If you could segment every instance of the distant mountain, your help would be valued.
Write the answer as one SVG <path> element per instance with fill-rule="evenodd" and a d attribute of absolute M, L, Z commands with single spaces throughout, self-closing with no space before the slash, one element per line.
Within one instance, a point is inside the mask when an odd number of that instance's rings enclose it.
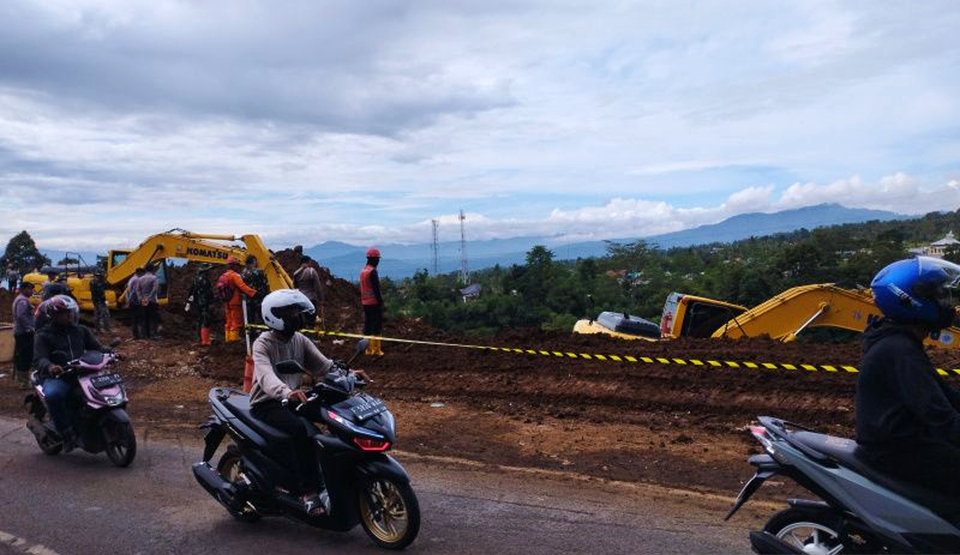
<path fill-rule="evenodd" d="M 691 229 L 645 238 L 661 248 L 667 248 L 717 242 L 731 242 L 744 239 L 794 231 L 804 228 L 809 229 L 834 225 L 864 222 L 874 220 L 885 221 L 910 218 L 893 212 L 876 210 L 848 208 L 838 204 L 823 204 L 772 213 L 751 213 L 734 216 L 716 224 L 706 225 Z"/>
<path fill-rule="evenodd" d="M 686 230 L 653 236 L 637 236 L 611 240 L 624 243 L 642 239 L 661 248 L 668 248 L 720 242 L 731 242 L 748 238 L 827 226 L 878 220 L 884 221 L 910 218 L 893 212 L 843 207 L 838 204 L 822 204 L 814 206 L 771 213 L 751 213 L 734 216 L 723 221 Z M 522 263 L 528 250 L 535 245 L 542 244 L 553 250 L 558 259 L 571 259 L 605 256 L 607 243 L 603 241 L 593 241 L 564 244 L 560 238 L 539 236 L 467 242 L 469 270 L 478 270 L 499 264 L 505 266 Z M 399 280 L 411 276 L 420 269 L 432 269 L 432 252 L 428 243 L 410 245 L 396 244 L 378 245 L 384 256 L 380 268 L 380 275 Z M 331 241 L 305 249 L 305 253 L 311 256 L 338 276 L 355 281 L 365 261 L 366 247 Z M 445 242 L 440 244 L 439 271 L 443 273 L 458 271 L 460 266 L 460 242 Z"/>

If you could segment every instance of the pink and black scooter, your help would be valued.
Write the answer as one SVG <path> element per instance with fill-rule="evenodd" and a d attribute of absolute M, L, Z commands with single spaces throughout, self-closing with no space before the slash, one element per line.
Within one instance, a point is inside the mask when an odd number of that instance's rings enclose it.
<path fill-rule="evenodd" d="M 65 371 L 59 377 L 77 382 L 67 401 L 67 407 L 73 419 L 79 441 L 77 445 L 89 453 L 99 453 L 104 451 L 115 466 L 125 467 L 131 464 L 136 454 L 136 438 L 129 416 L 125 410 L 128 400 L 121 375 L 110 368 L 118 358 L 115 354 L 96 351 L 87 351 L 78 359 L 61 363 Z M 63 447 L 63 442 L 50 417 L 40 382 L 35 371 L 30 378 L 34 391 L 25 400 L 30 417 L 26 425 L 35 436 L 40 448 L 45 454 L 53 456 L 59 454 Z M 66 360 L 65 353 L 53 353 L 52 360 L 59 355 Z"/>

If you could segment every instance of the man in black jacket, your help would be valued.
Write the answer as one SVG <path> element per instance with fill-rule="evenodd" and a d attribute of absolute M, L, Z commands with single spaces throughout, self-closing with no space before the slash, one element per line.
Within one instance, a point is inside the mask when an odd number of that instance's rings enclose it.
<path fill-rule="evenodd" d="M 87 349 L 109 353 L 109 349 L 101 345 L 94 335 L 87 327 L 76 324 L 79 311 L 76 301 L 65 295 L 59 295 L 49 300 L 44 308 L 51 322 L 37 332 L 34 348 L 34 365 L 42 382 L 43 391 L 51 417 L 64 442 L 64 451 L 68 452 L 76 446 L 76 437 L 71 416 L 67 406 L 67 399 L 76 382 L 73 378 L 60 377 L 64 370 L 62 363 L 80 358 Z"/>
<path fill-rule="evenodd" d="M 924 350 L 922 339 L 951 325 L 956 315 L 948 292 L 960 279 L 960 266 L 940 260 L 920 257 L 897 262 L 881 270 L 872 282 L 876 304 L 885 315 L 866 330 L 863 341 L 864 353 L 857 389 L 857 440 L 861 447 L 860 455 L 875 468 L 899 479 L 953 496 L 960 496 L 960 483 L 955 474 L 960 465 L 960 395 L 941 378 Z"/>

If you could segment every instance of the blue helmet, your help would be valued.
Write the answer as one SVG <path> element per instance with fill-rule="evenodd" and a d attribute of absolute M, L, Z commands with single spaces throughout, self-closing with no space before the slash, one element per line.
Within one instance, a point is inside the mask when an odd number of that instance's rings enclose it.
<path fill-rule="evenodd" d="M 895 262 L 880 270 L 871 283 L 875 303 L 886 317 L 899 323 L 921 325 L 933 331 L 949 327 L 953 323 L 956 313 L 952 303 L 951 289 L 957 286 L 960 281 L 960 265 L 932 257 L 919 256 L 914 258 Z"/>

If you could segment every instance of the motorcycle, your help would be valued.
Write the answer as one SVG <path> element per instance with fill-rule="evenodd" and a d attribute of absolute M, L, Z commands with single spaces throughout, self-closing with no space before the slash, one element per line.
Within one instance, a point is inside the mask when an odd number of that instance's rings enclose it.
<path fill-rule="evenodd" d="M 349 369 L 349 365 L 367 346 L 363 339 L 349 362 L 339 362 L 307 393 L 307 400 L 295 409 L 313 434 L 328 499 L 326 515 L 310 515 L 295 495 L 297 478 L 280 463 L 275 451 L 275 443 L 289 441 L 289 436 L 255 418 L 251 412 L 248 395 L 234 389 L 214 388 L 208 393 L 213 415 L 200 427 L 206 430 L 203 460 L 193 465 L 193 473 L 199 484 L 235 518 L 244 522 L 254 522 L 265 516 L 285 516 L 322 529 L 348 531 L 359 523 L 376 545 L 390 549 L 403 549 L 415 540 L 420 526 L 419 504 L 407 473 L 387 452 L 395 444 L 395 419 L 382 400 L 357 390 L 368 383 Z M 297 361 L 284 361 L 276 365 L 277 373 L 292 374 L 305 371 Z M 214 469 L 210 463 L 224 439 L 229 435 L 230 443 Z M 317 424 L 326 429 L 326 433 L 321 432 Z"/>
<path fill-rule="evenodd" d="M 760 426 L 750 426 L 751 433 L 763 446 L 765 453 L 751 456 L 748 463 L 757 468 L 755 475 L 744 485 L 725 520 L 729 520 L 769 478 L 779 475 L 789 477 L 821 499 L 816 501 L 792 499 L 788 501 L 789 508 L 774 515 L 760 531 L 751 532 L 750 541 L 755 552 L 763 554 L 786 553 L 803 554 L 872 553 L 960 553 L 960 513 L 958 501 L 928 489 L 905 483 L 875 470 L 859 456 L 857 443 L 849 439 L 817 433 L 811 429 L 770 417 L 759 417 Z"/>
<path fill-rule="evenodd" d="M 119 358 L 117 354 L 86 350 L 80 358 L 66 361 L 67 355 L 62 352 L 53 353 L 50 359 L 64 368 L 59 378 L 69 380 L 76 380 L 76 384 L 67 400 L 67 408 L 73 419 L 79 447 L 90 453 L 99 453 L 105 451 L 112 464 L 118 467 L 130 466 L 136 455 L 136 438 L 131 421 L 125 409 L 128 399 L 121 375 L 111 368 Z M 35 370 L 30 377 L 33 392 L 24 398 L 29 416 L 26 426 L 33 433 L 40 448 L 46 455 L 57 456 L 63 450 L 63 439 L 57 431 L 51 419 L 41 383 Z"/>

